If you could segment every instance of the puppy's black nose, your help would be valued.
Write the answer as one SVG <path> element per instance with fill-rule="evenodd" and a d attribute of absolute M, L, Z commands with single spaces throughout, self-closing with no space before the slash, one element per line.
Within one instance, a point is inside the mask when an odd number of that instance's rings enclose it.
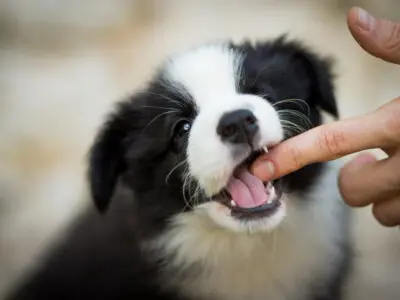
<path fill-rule="evenodd" d="M 257 123 L 257 119 L 251 111 L 246 109 L 240 109 L 224 114 L 221 118 L 217 127 L 217 132 L 221 137 L 223 141 L 227 141 L 233 143 L 245 143 L 251 145 L 255 136 L 259 129 L 259 127 Z"/>

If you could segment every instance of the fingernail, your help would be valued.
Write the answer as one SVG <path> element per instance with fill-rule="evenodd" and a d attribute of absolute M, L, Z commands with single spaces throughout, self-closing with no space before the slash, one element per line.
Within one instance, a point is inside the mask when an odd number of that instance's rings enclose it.
<path fill-rule="evenodd" d="M 363 166 L 363 165 L 377 161 L 377 158 L 372 154 L 367 152 L 363 152 L 363 153 L 358 154 L 355 158 L 351 160 L 349 164 L 350 164 L 353 166 Z"/>
<path fill-rule="evenodd" d="M 268 161 L 264 161 L 257 163 L 254 168 L 254 175 L 264 180 L 268 180 L 270 178 L 274 175 L 275 168 L 272 162 Z"/>
<path fill-rule="evenodd" d="M 375 24 L 375 18 L 371 16 L 368 12 L 360 8 L 358 10 L 358 15 L 357 26 L 363 30 L 366 31 L 370 31 L 374 28 Z"/>

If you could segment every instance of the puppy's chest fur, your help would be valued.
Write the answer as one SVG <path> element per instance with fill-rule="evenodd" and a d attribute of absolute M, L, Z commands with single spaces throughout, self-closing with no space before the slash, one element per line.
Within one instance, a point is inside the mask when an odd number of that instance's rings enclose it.
<path fill-rule="evenodd" d="M 198 210 L 194 213 L 175 217 L 170 228 L 155 242 L 157 250 L 166 261 L 162 283 L 192 299 L 222 300 L 265 299 L 281 300 L 322 299 L 338 299 L 336 294 L 329 298 L 338 273 L 345 262 L 345 254 L 342 247 L 346 238 L 343 232 L 343 222 L 339 218 L 343 208 L 332 188 L 321 192 L 326 185 L 322 184 L 314 192 L 307 195 L 309 203 L 298 203 L 305 200 L 293 197 L 284 199 L 288 204 L 288 221 L 270 233 L 238 234 L 219 228 L 207 219 L 203 210 Z M 296 214 L 291 214 L 292 210 L 297 210 Z"/>

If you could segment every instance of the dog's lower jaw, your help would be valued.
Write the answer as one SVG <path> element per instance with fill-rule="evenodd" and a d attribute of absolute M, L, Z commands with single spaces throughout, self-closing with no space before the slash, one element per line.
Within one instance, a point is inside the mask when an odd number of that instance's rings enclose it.
<path fill-rule="evenodd" d="M 287 215 L 279 225 L 270 230 L 258 231 L 232 230 L 211 220 L 207 206 L 203 206 L 189 212 L 176 215 L 166 231 L 151 243 L 154 250 L 165 261 L 161 283 L 171 289 L 179 292 L 191 299 L 224 300 L 263 299 L 286 300 L 303 300 L 316 299 L 311 294 L 318 290 L 328 290 L 332 280 L 336 275 L 345 255 L 341 248 L 347 237 L 342 228 L 345 216 L 343 212 L 345 207 L 341 201 L 336 188 L 330 183 L 337 172 L 327 172 L 316 184 L 313 190 L 301 199 L 292 195 L 284 197 L 285 208 Z"/>
<path fill-rule="evenodd" d="M 284 219 L 286 215 L 286 207 L 284 201 L 278 200 L 281 201 L 280 207 L 278 207 L 271 216 L 255 219 L 246 220 L 242 220 L 235 218 L 232 214 L 231 209 L 220 203 L 215 201 L 210 202 L 202 205 L 199 209 L 203 210 L 199 213 L 203 214 L 210 219 L 210 221 L 225 230 L 226 230 L 238 233 L 249 233 L 266 232 L 274 230 Z"/>

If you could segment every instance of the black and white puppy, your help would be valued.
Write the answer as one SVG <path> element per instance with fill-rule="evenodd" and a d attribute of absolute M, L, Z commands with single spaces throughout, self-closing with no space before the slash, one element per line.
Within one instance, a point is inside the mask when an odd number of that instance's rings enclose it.
<path fill-rule="evenodd" d="M 322 123 L 321 110 L 337 117 L 337 113 L 329 61 L 321 58 L 299 43 L 280 38 L 273 41 L 254 45 L 249 43 L 240 44 L 222 43 L 207 44 L 170 57 L 144 89 L 118 105 L 100 131 L 91 151 L 89 176 L 93 198 L 98 208 L 105 212 L 114 197 L 109 213 L 103 217 L 87 216 L 72 230 L 69 239 L 60 246 L 49 261 L 15 299 L 148 299 L 262 300 L 340 299 L 340 287 L 348 257 L 347 246 L 347 214 L 336 187 L 337 169 L 331 164 L 314 164 L 273 182 L 262 182 L 249 172 L 249 164 L 264 151 L 287 138 Z"/>

